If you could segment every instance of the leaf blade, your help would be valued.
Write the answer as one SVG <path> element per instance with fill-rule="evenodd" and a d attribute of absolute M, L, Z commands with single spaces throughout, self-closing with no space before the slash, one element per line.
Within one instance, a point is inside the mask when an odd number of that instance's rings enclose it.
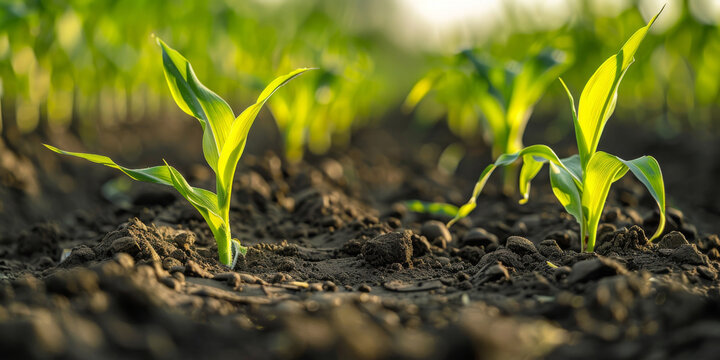
<path fill-rule="evenodd" d="M 584 175 L 582 193 L 582 205 L 587 233 L 587 250 L 591 251 L 594 249 L 599 221 L 602 214 L 611 185 L 620 178 L 628 171 L 628 167 L 621 161 L 614 156 L 599 150 L 591 158 L 588 164 Z"/>
<path fill-rule="evenodd" d="M 435 215 L 445 216 L 452 217 L 456 216 L 458 212 L 458 207 L 451 204 L 436 202 L 428 202 L 417 200 L 412 200 L 404 202 L 404 203 L 408 210 L 419 213 L 425 213 Z"/>
<path fill-rule="evenodd" d="M 566 211 L 574 217 L 578 223 L 582 226 L 583 222 L 582 201 L 580 190 L 573 180 L 573 177 L 571 173 L 551 163 L 550 166 L 550 177 L 552 190 L 558 201 L 562 204 Z"/>
<path fill-rule="evenodd" d="M 578 142 L 580 156 L 583 162 L 583 168 L 585 168 L 596 150 L 605 125 L 615 109 L 618 87 L 626 71 L 634 60 L 634 55 L 645 37 L 650 27 L 661 13 L 651 19 L 647 25 L 639 29 L 628 39 L 619 52 L 606 60 L 595 72 L 588 81 L 581 94 L 578 107 L 578 119 L 575 136 L 583 140 Z"/>
<path fill-rule="evenodd" d="M 110 158 L 106 156 L 86 153 L 74 152 L 65 151 L 47 144 L 42 144 L 50 150 L 60 154 L 77 157 L 96 163 L 120 170 L 134 180 L 170 186 L 177 188 L 174 183 L 173 176 L 169 166 L 158 166 L 136 169 L 132 169 L 118 165 Z M 207 190 L 190 186 L 185 180 L 185 184 L 193 194 L 193 199 L 188 199 L 191 203 L 201 205 L 218 216 L 217 202 L 214 198 L 215 194 Z"/>
<path fill-rule="evenodd" d="M 167 84 L 176 103 L 183 111 L 199 120 L 203 129 L 203 150 L 206 160 L 212 169 L 216 172 L 220 149 L 224 144 L 231 125 L 235 117 L 229 105 L 219 96 L 207 88 L 198 80 L 190 63 L 178 52 L 170 47 L 159 38 L 156 39 L 162 50 L 163 69 Z"/>
<path fill-rule="evenodd" d="M 220 152 L 217 171 L 218 193 L 218 203 L 220 208 L 223 209 L 229 205 L 230 192 L 236 166 L 244 150 L 250 128 L 262 107 L 272 94 L 288 82 L 307 71 L 314 69 L 309 68 L 300 68 L 289 73 L 275 78 L 262 92 L 257 99 L 256 103 L 245 109 L 233 122 L 225 142 Z"/>
<path fill-rule="evenodd" d="M 528 155 L 542 158 L 567 171 L 572 178 L 573 182 L 580 186 L 580 179 L 575 177 L 571 171 L 567 169 L 558 156 L 547 145 L 531 145 L 513 154 L 504 154 L 498 157 L 495 163 L 489 165 L 484 169 L 475 185 L 470 199 L 458 209 L 458 214 L 448 223 L 448 227 L 451 226 L 460 219 L 468 215 L 476 206 L 476 202 L 477 198 L 484 187 L 489 177 L 497 167 L 510 165 L 524 155 Z"/>
<path fill-rule="evenodd" d="M 656 202 L 660 211 L 660 221 L 656 232 L 651 236 L 650 241 L 652 241 L 660 236 L 664 229 L 666 217 L 666 210 L 665 197 L 664 182 L 661 170 L 659 164 L 655 158 L 651 156 L 644 156 L 635 159 L 629 160 L 618 159 L 626 165 L 633 174 L 646 188 Z"/>
<path fill-rule="evenodd" d="M 42 144 L 47 148 L 55 152 L 60 154 L 82 158 L 89 161 L 117 169 L 121 171 L 134 180 L 172 186 L 172 182 L 168 171 L 164 166 L 160 166 L 136 169 L 132 169 L 121 166 L 116 163 L 110 158 L 106 156 L 87 153 L 73 152 L 63 150 L 47 144 Z"/>

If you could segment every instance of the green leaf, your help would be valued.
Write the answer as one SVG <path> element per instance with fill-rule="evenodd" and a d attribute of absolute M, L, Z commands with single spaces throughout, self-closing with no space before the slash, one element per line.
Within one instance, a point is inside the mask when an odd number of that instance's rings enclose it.
<path fill-rule="evenodd" d="M 204 209 L 212 214 L 222 220 L 219 209 L 217 205 L 217 196 L 210 191 L 190 186 L 184 177 L 173 167 L 169 165 L 163 160 L 169 172 L 173 187 L 185 198 L 198 209 Z"/>
<path fill-rule="evenodd" d="M 456 216 L 458 212 L 458 207 L 450 204 L 445 203 L 431 202 L 427 202 L 416 200 L 411 200 L 404 203 L 408 210 L 419 213 L 425 213 L 435 215 L 445 216 L 452 217 Z"/>
<path fill-rule="evenodd" d="M 409 112 L 415 108 L 420 101 L 429 93 L 436 84 L 440 77 L 442 76 L 442 72 L 438 71 L 431 71 L 418 81 L 412 88 L 405 100 L 402 106 L 404 112 Z"/>
<path fill-rule="evenodd" d="M 53 146 L 45 144 L 42 145 L 57 153 L 82 158 L 92 162 L 104 165 L 121 171 L 131 178 L 135 180 L 165 185 L 172 186 L 172 181 L 168 169 L 164 166 L 159 166 L 137 169 L 132 169 L 120 166 L 107 156 L 84 153 L 64 151 Z"/>
<path fill-rule="evenodd" d="M 656 202 L 660 211 L 661 218 L 657 231 L 650 237 L 651 241 L 659 237 L 664 229 L 665 221 L 665 197 L 663 177 L 658 162 L 653 157 L 645 156 L 627 161 L 601 151 L 594 154 L 587 167 L 582 194 L 582 204 L 587 227 L 588 247 L 589 252 L 594 248 L 598 224 L 611 184 L 624 176 L 629 169 L 647 189 Z"/>
<path fill-rule="evenodd" d="M 550 166 L 550 176 L 552 191 L 556 197 L 568 213 L 572 215 L 581 226 L 584 224 L 583 219 L 581 190 L 574 180 L 573 174 L 565 169 L 569 169 L 568 166 L 564 169 L 555 165 L 551 163 Z"/>
<path fill-rule="evenodd" d="M 533 156 L 547 160 L 566 171 L 572 178 L 574 182 L 580 186 L 580 179 L 575 177 L 565 166 L 553 151 L 547 145 L 531 145 L 513 154 L 504 154 L 499 157 L 494 164 L 488 165 L 481 174 L 475 186 L 472 194 L 467 203 L 460 207 L 456 216 L 448 223 L 448 227 L 453 225 L 458 220 L 468 215 L 475 208 L 477 198 L 484 187 L 489 177 L 497 167 L 510 165 L 521 157 L 526 156 Z M 538 161 L 534 159 L 532 161 Z"/>
<path fill-rule="evenodd" d="M 574 101 L 574 97 L 562 78 L 558 78 L 564 89 L 570 102 L 572 114 L 574 128 L 575 130 L 576 142 L 579 152 L 587 150 L 587 144 L 582 131 L 578 118 L 578 116 Z M 582 161 L 578 155 L 581 164 L 580 168 L 582 173 Z"/>
<path fill-rule="evenodd" d="M 178 172 L 169 166 L 159 166 L 137 169 L 132 169 L 121 166 L 117 164 L 109 157 L 100 155 L 65 151 L 50 145 L 42 144 L 49 149 L 60 154 L 78 157 L 96 163 L 120 170 L 132 179 L 140 181 L 171 186 L 175 188 L 194 205 L 204 208 L 208 211 L 219 217 L 219 211 L 217 205 L 217 199 L 214 193 L 207 190 L 190 186 Z M 174 179 L 171 169 L 182 182 L 182 191 L 176 185 L 176 179 Z M 183 192 L 187 190 L 188 196 Z"/>
<path fill-rule="evenodd" d="M 624 163 L 634 175 L 647 189 L 656 202 L 660 212 L 660 221 L 656 232 L 651 236 L 650 241 L 657 239 L 664 230 L 665 220 L 665 194 L 663 176 L 659 165 L 656 159 L 650 156 L 645 156 L 628 161 L 618 158 L 618 160 Z"/>
<path fill-rule="evenodd" d="M 647 33 L 648 29 L 654 23 L 659 13 L 648 22 L 648 24 L 635 32 L 616 55 L 611 56 L 600 66 L 588 81 L 580 97 L 578 115 L 578 121 L 575 129 L 578 140 L 579 152 L 584 167 L 586 167 L 597 147 L 604 128 L 607 121 L 613 112 L 617 101 L 617 92 L 619 84 L 625 72 L 634 60 L 634 54 Z"/>
<path fill-rule="evenodd" d="M 583 174 L 582 167 L 579 155 L 575 154 L 574 155 L 561 159 L 561 162 L 565 165 L 566 169 L 570 172 L 573 178 L 578 179 L 583 179 Z"/>
<path fill-rule="evenodd" d="M 519 178 L 519 189 L 521 194 L 523 198 L 518 202 L 521 204 L 525 204 L 529 199 L 530 188 L 530 184 L 532 180 L 542 168 L 545 162 L 543 158 L 537 159 L 531 155 L 524 155 L 523 158 L 523 165 L 520 172 Z"/>
<path fill-rule="evenodd" d="M 222 210 L 229 206 L 230 192 L 235 170 L 238 162 L 244 150 L 250 128 L 262 107 L 271 95 L 281 87 L 294 78 L 307 71 L 313 69 L 304 68 L 297 69 L 285 75 L 276 78 L 266 87 L 257 99 L 256 103 L 247 108 L 233 121 L 226 141 L 221 150 L 217 168 L 218 196 L 219 206 Z"/>
<path fill-rule="evenodd" d="M 593 251 L 595 244 L 598 224 L 609 192 L 610 186 L 627 172 L 628 168 L 624 163 L 614 156 L 604 152 L 600 151 L 594 154 L 588 163 L 583 180 L 582 197 L 583 217 L 585 221 L 587 233 L 587 251 Z"/>
<path fill-rule="evenodd" d="M 211 168 L 217 172 L 217 164 L 220 150 L 223 146 L 235 117 L 229 105 L 221 98 L 202 84 L 197 78 L 190 63 L 178 52 L 165 44 L 161 39 L 157 38 L 158 43 L 162 49 L 164 71 L 165 77 L 175 102 L 183 111 L 199 120 L 203 129 L 203 137 L 202 142 L 204 155 Z"/>
<path fill-rule="evenodd" d="M 184 177 L 174 168 L 169 165 L 163 160 L 170 175 L 173 187 L 187 200 L 194 206 L 205 220 L 209 227 L 217 243 L 219 259 L 223 264 L 230 264 L 230 236 L 229 227 L 223 219 L 218 208 L 217 201 L 217 196 L 212 192 L 190 186 Z"/>

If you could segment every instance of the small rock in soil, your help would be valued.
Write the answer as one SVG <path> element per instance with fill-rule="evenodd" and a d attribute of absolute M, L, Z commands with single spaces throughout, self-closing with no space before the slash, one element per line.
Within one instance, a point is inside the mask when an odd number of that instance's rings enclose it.
<path fill-rule="evenodd" d="M 337 285 L 334 282 L 330 281 L 325 281 L 322 286 L 324 291 L 334 292 L 338 290 L 338 289 Z"/>
<path fill-rule="evenodd" d="M 477 283 L 481 284 L 487 282 L 494 281 L 507 280 L 511 279 L 509 273 L 506 267 L 499 262 L 495 264 L 488 267 L 483 271 L 479 273 L 475 276 Z"/>
<path fill-rule="evenodd" d="M 317 292 L 323 291 L 323 285 L 320 283 L 310 283 L 308 288 L 309 288 L 310 291 Z"/>
<path fill-rule="evenodd" d="M 571 230 L 557 230 L 559 231 L 554 231 L 548 234 L 545 238 L 555 240 L 561 249 L 568 249 L 572 248 L 578 244 L 579 242 L 577 233 Z"/>
<path fill-rule="evenodd" d="M 413 234 L 412 237 L 413 257 L 419 257 L 424 255 L 430 253 L 431 249 L 431 245 L 424 236 L 420 236 L 416 234 Z"/>
<path fill-rule="evenodd" d="M 274 275 L 270 281 L 270 283 L 276 284 L 279 283 L 283 283 L 291 280 L 290 279 L 286 274 L 282 273 L 279 272 Z"/>
<path fill-rule="evenodd" d="M 174 258 L 170 257 L 165 257 L 162 262 L 162 266 L 165 270 L 169 270 L 177 266 L 181 266 L 182 264 L 180 261 Z"/>
<path fill-rule="evenodd" d="M 386 234 L 380 235 L 366 242 L 362 248 L 362 253 L 366 261 L 372 265 L 377 266 L 385 266 L 394 263 L 400 263 L 412 268 L 411 257 L 412 259 L 413 249 L 410 231 L 407 230 L 402 232 L 393 232 Z"/>
<path fill-rule="evenodd" d="M 447 243 L 452 241 L 452 237 L 450 233 L 445 224 L 439 221 L 435 220 L 430 220 L 423 224 L 420 230 L 421 235 L 425 236 L 427 239 L 435 244 L 436 239 L 441 238 Z"/>
<path fill-rule="evenodd" d="M 568 281 L 571 285 L 577 283 L 596 280 L 604 277 L 628 273 L 624 266 L 616 261 L 603 257 L 599 257 L 597 258 L 580 261 L 574 264 L 568 277 Z"/>
<path fill-rule="evenodd" d="M 538 254 L 538 251 L 534 245 L 531 241 L 525 238 L 518 236 L 511 236 L 507 238 L 506 247 L 515 253 L 519 255 L 527 255 Z"/>
<path fill-rule="evenodd" d="M 90 261 L 96 258 L 96 254 L 88 246 L 82 245 L 74 249 L 73 249 L 69 256 L 61 263 L 61 266 L 67 268 L 76 266 Z"/>
<path fill-rule="evenodd" d="M 687 264 L 698 265 L 703 265 L 707 263 L 706 257 L 697 250 L 695 244 L 686 244 L 680 246 L 671 253 L 671 258 L 679 262 Z"/>
<path fill-rule="evenodd" d="M 665 235 L 664 235 L 658 243 L 658 246 L 662 249 L 675 249 L 683 245 L 689 244 L 685 238 L 683 234 L 677 231 L 673 231 Z"/>
<path fill-rule="evenodd" d="M 189 250 L 194 244 L 196 240 L 195 234 L 191 232 L 187 231 L 183 231 L 174 237 L 174 241 L 180 249 Z"/>
<path fill-rule="evenodd" d="M 508 249 L 498 249 L 498 250 L 488 253 L 482 257 L 477 266 L 483 267 L 489 264 L 493 264 L 498 262 L 505 266 L 512 267 L 517 269 L 521 269 L 524 267 L 522 261 L 518 255 Z"/>
<path fill-rule="evenodd" d="M 359 286 L 358 291 L 367 293 L 371 292 L 372 288 L 368 285 L 367 284 L 363 284 Z"/>
<path fill-rule="evenodd" d="M 463 236 L 461 241 L 463 246 L 482 246 L 486 248 L 486 249 L 492 245 L 496 246 L 499 242 L 497 236 L 489 232 L 482 228 L 478 227 L 471 229 Z"/>
<path fill-rule="evenodd" d="M 557 243 L 556 240 L 551 239 L 548 239 L 541 241 L 538 247 L 540 254 L 546 257 L 550 258 L 554 257 L 558 257 L 562 255 L 563 251 Z"/>

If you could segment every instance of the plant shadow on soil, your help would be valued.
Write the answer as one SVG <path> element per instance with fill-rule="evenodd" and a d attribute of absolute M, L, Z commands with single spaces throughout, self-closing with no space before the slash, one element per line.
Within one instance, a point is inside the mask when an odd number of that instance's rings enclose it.
<path fill-rule="evenodd" d="M 720 349 L 720 240 L 706 224 L 718 219 L 716 200 L 700 196 L 695 204 L 704 214 L 695 225 L 681 211 L 670 208 L 664 237 L 651 244 L 647 239 L 659 220 L 642 186 L 628 178 L 615 184 L 601 222 L 598 251 L 580 254 L 577 224 L 562 210 L 539 175 L 529 204 L 521 206 L 502 195 L 490 184 L 476 211 L 448 231 L 441 219 L 407 212 L 399 202 L 412 198 L 463 203 L 487 154 L 470 154 L 458 170 L 471 174 L 459 180 L 442 174 L 417 152 L 387 135 L 371 130 L 358 134 L 351 149 L 291 166 L 272 154 L 244 157 L 237 176 L 231 211 L 232 231 L 250 250 L 234 271 L 218 263 L 214 239 L 194 208 L 175 197 L 135 194 L 134 205 L 123 209 L 109 205 L 99 213 L 76 212 L 63 222 L 39 222 L 22 231 L 0 236 L 0 346 L 4 358 L 216 358 L 241 356 L 248 359 L 298 358 L 409 359 L 440 358 L 514 359 L 519 358 L 713 358 Z M 664 170 L 673 160 L 660 144 L 634 139 L 636 148 L 657 150 Z M 684 190 L 679 167 L 665 173 L 670 198 L 674 189 Z M 673 152 L 692 152 L 697 144 L 688 145 Z"/>

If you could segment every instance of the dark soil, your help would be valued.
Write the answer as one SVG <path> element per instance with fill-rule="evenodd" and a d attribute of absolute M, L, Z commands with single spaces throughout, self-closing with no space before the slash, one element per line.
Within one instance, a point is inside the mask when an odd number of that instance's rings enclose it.
<path fill-rule="evenodd" d="M 578 227 L 552 196 L 541 174 L 528 205 L 503 197 L 491 183 L 475 212 L 447 231 L 441 219 L 406 212 L 400 201 L 414 198 L 462 203 L 472 187 L 468 177 L 451 178 L 434 169 L 433 150 L 410 148 L 385 134 L 358 135 L 352 150 L 296 165 L 287 164 L 275 155 L 245 156 L 237 174 L 231 213 L 233 233 L 250 249 L 234 271 L 218 263 L 213 237 L 194 208 L 173 196 L 152 196 L 136 191 L 129 207 L 106 204 L 102 211 L 90 212 L 69 205 L 62 221 L 38 222 L 22 230 L 0 234 L 0 352 L 2 358 L 52 358 L 83 359 L 113 358 L 376 359 L 514 359 L 519 358 L 582 359 L 715 359 L 720 349 L 720 240 L 712 207 L 693 206 L 686 214 L 671 207 L 664 237 L 651 244 L 646 237 L 657 227 L 657 215 L 642 186 L 628 178 L 615 184 L 603 217 L 596 253 L 579 253 Z M 685 193 L 672 193 L 683 174 L 665 171 L 670 204 L 682 203 Z M 478 165 L 473 152 L 458 170 L 476 176 L 485 162 Z"/>

